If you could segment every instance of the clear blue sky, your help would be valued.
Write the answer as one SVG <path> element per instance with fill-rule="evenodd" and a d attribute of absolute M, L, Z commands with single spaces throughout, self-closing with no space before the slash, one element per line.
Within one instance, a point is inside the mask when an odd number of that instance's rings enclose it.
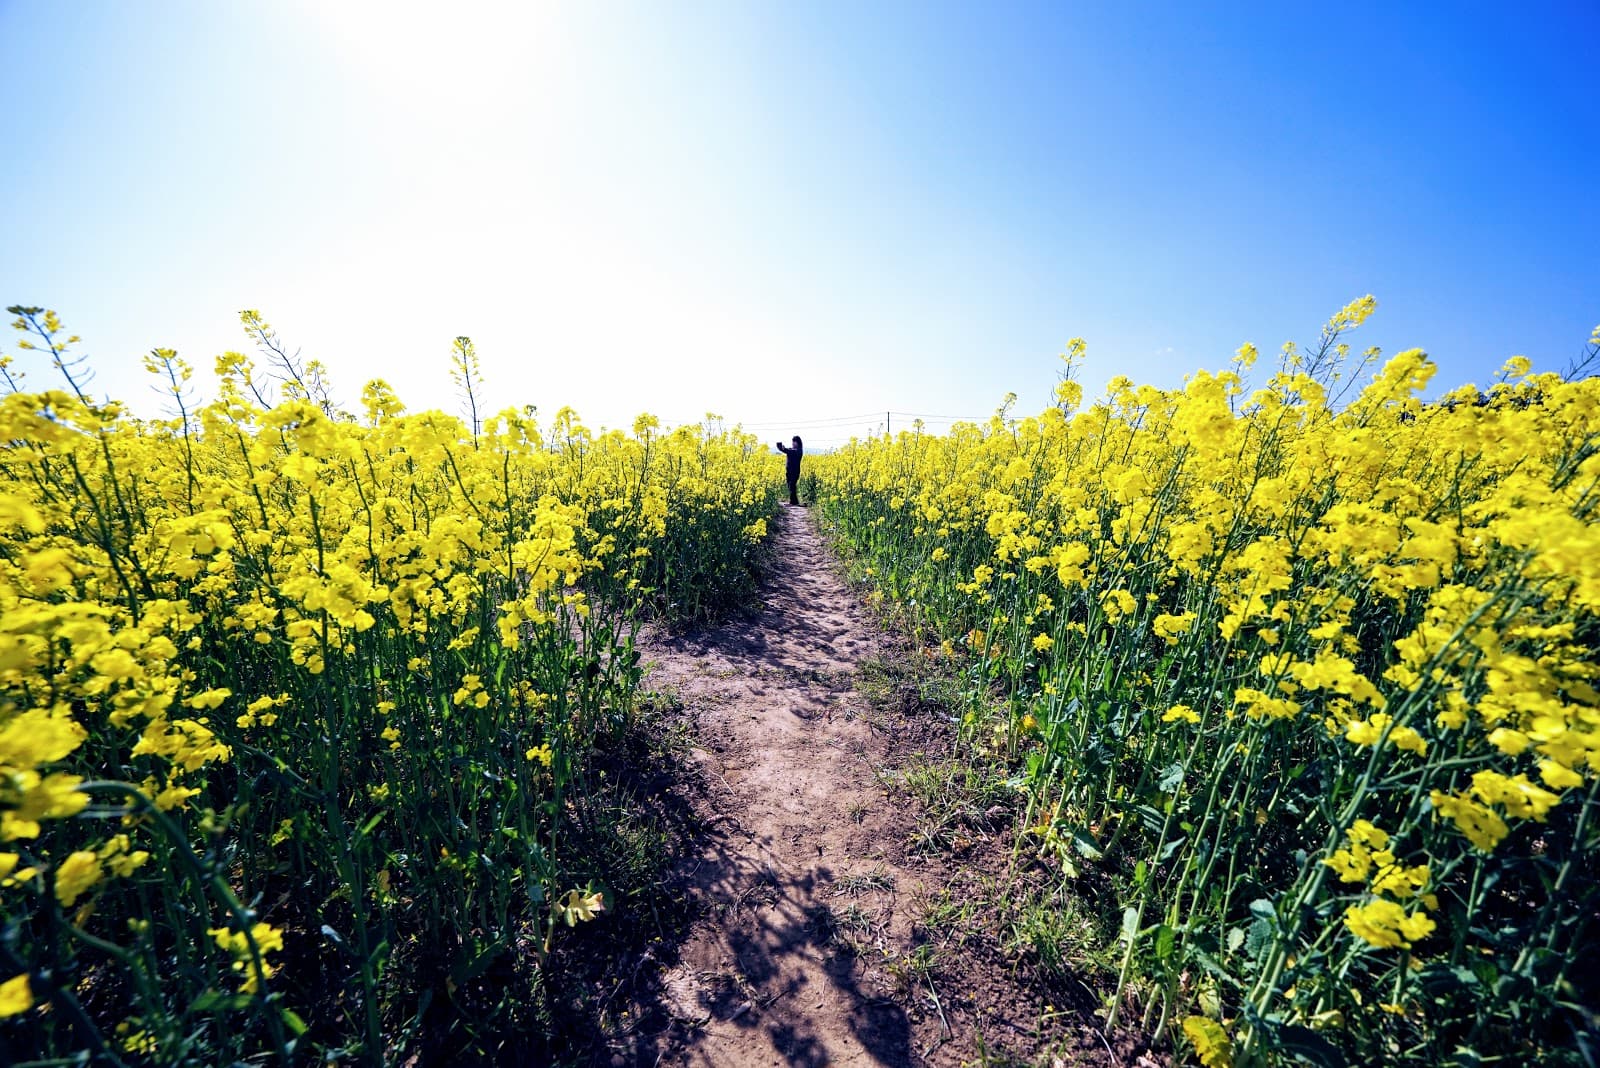
<path fill-rule="evenodd" d="M 1591 1 L 1523 4 L 1082 4 L 690 3 L 540 5 L 106 2 L 0 1 L 0 97 L 12 133 L 0 187 L 7 225 L 0 300 L 54 306 L 85 340 L 103 390 L 155 411 L 138 365 L 151 346 L 174 346 L 206 372 L 216 352 L 244 346 L 234 313 L 257 306 L 290 341 L 330 364 L 340 396 L 353 404 L 366 378 L 387 377 L 412 407 L 455 407 L 445 361 L 455 334 L 475 338 L 494 404 L 573 405 L 592 424 L 624 425 L 644 409 L 677 423 L 712 411 L 745 423 L 797 425 L 880 410 L 982 416 L 1015 390 L 1022 412 L 1045 404 L 1067 339 L 1086 337 L 1090 393 L 1116 373 L 1169 386 L 1197 367 L 1220 367 L 1241 342 L 1307 341 L 1339 305 L 1371 291 L 1381 305 L 1355 342 L 1427 349 L 1441 365 L 1440 387 L 1487 379 L 1513 353 L 1557 369 L 1579 352 L 1600 315 L 1600 7 Z M 808 435 L 815 445 L 843 435 L 831 426 Z"/>

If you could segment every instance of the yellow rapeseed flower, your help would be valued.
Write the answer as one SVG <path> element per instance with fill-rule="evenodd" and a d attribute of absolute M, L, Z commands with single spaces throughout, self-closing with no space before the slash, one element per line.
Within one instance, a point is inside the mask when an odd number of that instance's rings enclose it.
<path fill-rule="evenodd" d="M 1375 899 L 1365 904 L 1350 906 L 1344 914 L 1345 925 L 1354 933 L 1369 944 L 1379 948 L 1408 948 L 1432 932 L 1437 926 L 1420 907 L 1409 914 L 1397 903 L 1384 899 Z"/>
<path fill-rule="evenodd" d="M 34 1003 L 29 977 L 24 973 L 15 976 L 0 984 L 0 1018 L 17 1015 L 30 1009 Z"/>
<path fill-rule="evenodd" d="M 577 922 L 592 920 L 604 909 L 602 894 L 598 892 L 586 895 L 575 889 L 568 892 L 564 899 L 555 905 L 557 916 L 569 926 L 575 926 Z"/>
<path fill-rule="evenodd" d="M 100 881 L 103 876 L 101 860 L 95 853 L 88 851 L 74 851 L 60 864 L 55 874 L 54 889 L 55 896 L 62 905 L 70 907 L 80 895 Z"/>

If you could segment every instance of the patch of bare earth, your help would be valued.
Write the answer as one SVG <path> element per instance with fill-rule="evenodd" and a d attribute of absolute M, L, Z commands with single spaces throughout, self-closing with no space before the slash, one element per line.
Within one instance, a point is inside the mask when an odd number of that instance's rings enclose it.
<path fill-rule="evenodd" d="M 948 739 L 948 728 L 915 709 L 872 706 L 856 685 L 862 665 L 906 655 L 893 637 L 877 629 L 845 581 L 804 509 L 784 509 L 774 525 L 774 556 L 759 610 L 709 629 L 646 636 L 643 654 L 654 665 L 646 686 L 678 695 L 697 740 L 686 761 L 690 773 L 677 790 L 697 809 L 703 831 L 669 883 L 692 918 L 670 945 L 656 945 L 638 961 L 625 1033 L 612 1040 L 613 1062 L 692 1066 L 888 1066 L 992 1064 L 1149 1064 L 1139 1043 L 1108 1045 L 1098 1034 L 1090 1005 L 1049 1005 L 1016 957 L 1000 952 L 998 938 L 943 937 L 925 926 L 930 908 L 968 890 L 1010 856 L 1000 841 L 977 830 L 959 858 L 947 850 L 916 848 L 920 804 L 897 784 L 896 770 Z"/>

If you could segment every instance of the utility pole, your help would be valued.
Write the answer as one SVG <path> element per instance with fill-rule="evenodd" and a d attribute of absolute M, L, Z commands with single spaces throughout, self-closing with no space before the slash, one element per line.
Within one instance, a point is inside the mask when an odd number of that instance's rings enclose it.
<path fill-rule="evenodd" d="M 892 439 L 892 434 L 891 413 L 886 411 L 886 438 Z"/>

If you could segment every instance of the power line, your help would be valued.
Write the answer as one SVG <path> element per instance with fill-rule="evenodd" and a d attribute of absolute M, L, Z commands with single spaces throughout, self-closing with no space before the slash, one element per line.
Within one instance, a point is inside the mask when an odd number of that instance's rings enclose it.
<path fill-rule="evenodd" d="M 958 416 L 885 410 L 856 415 L 740 424 L 746 430 L 829 428 L 847 425 L 869 423 L 881 425 L 889 419 L 877 419 L 880 415 L 913 421 L 953 423 L 958 422 L 982 423 L 989 416 Z"/>
<path fill-rule="evenodd" d="M 970 416 L 966 415 L 958 416 L 932 415 L 934 414 L 893 411 L 888 414 L 927 421 L 970 422 L 984 422 L 989 416 Z"/>
<path fill-rule="evenodd" d="M 875 420 L 883 411 L 847 416 L 754 423 L 739 423 L 747 429 L 764 429 L 788 427 L 812 427 L 856 423 Z"/>

